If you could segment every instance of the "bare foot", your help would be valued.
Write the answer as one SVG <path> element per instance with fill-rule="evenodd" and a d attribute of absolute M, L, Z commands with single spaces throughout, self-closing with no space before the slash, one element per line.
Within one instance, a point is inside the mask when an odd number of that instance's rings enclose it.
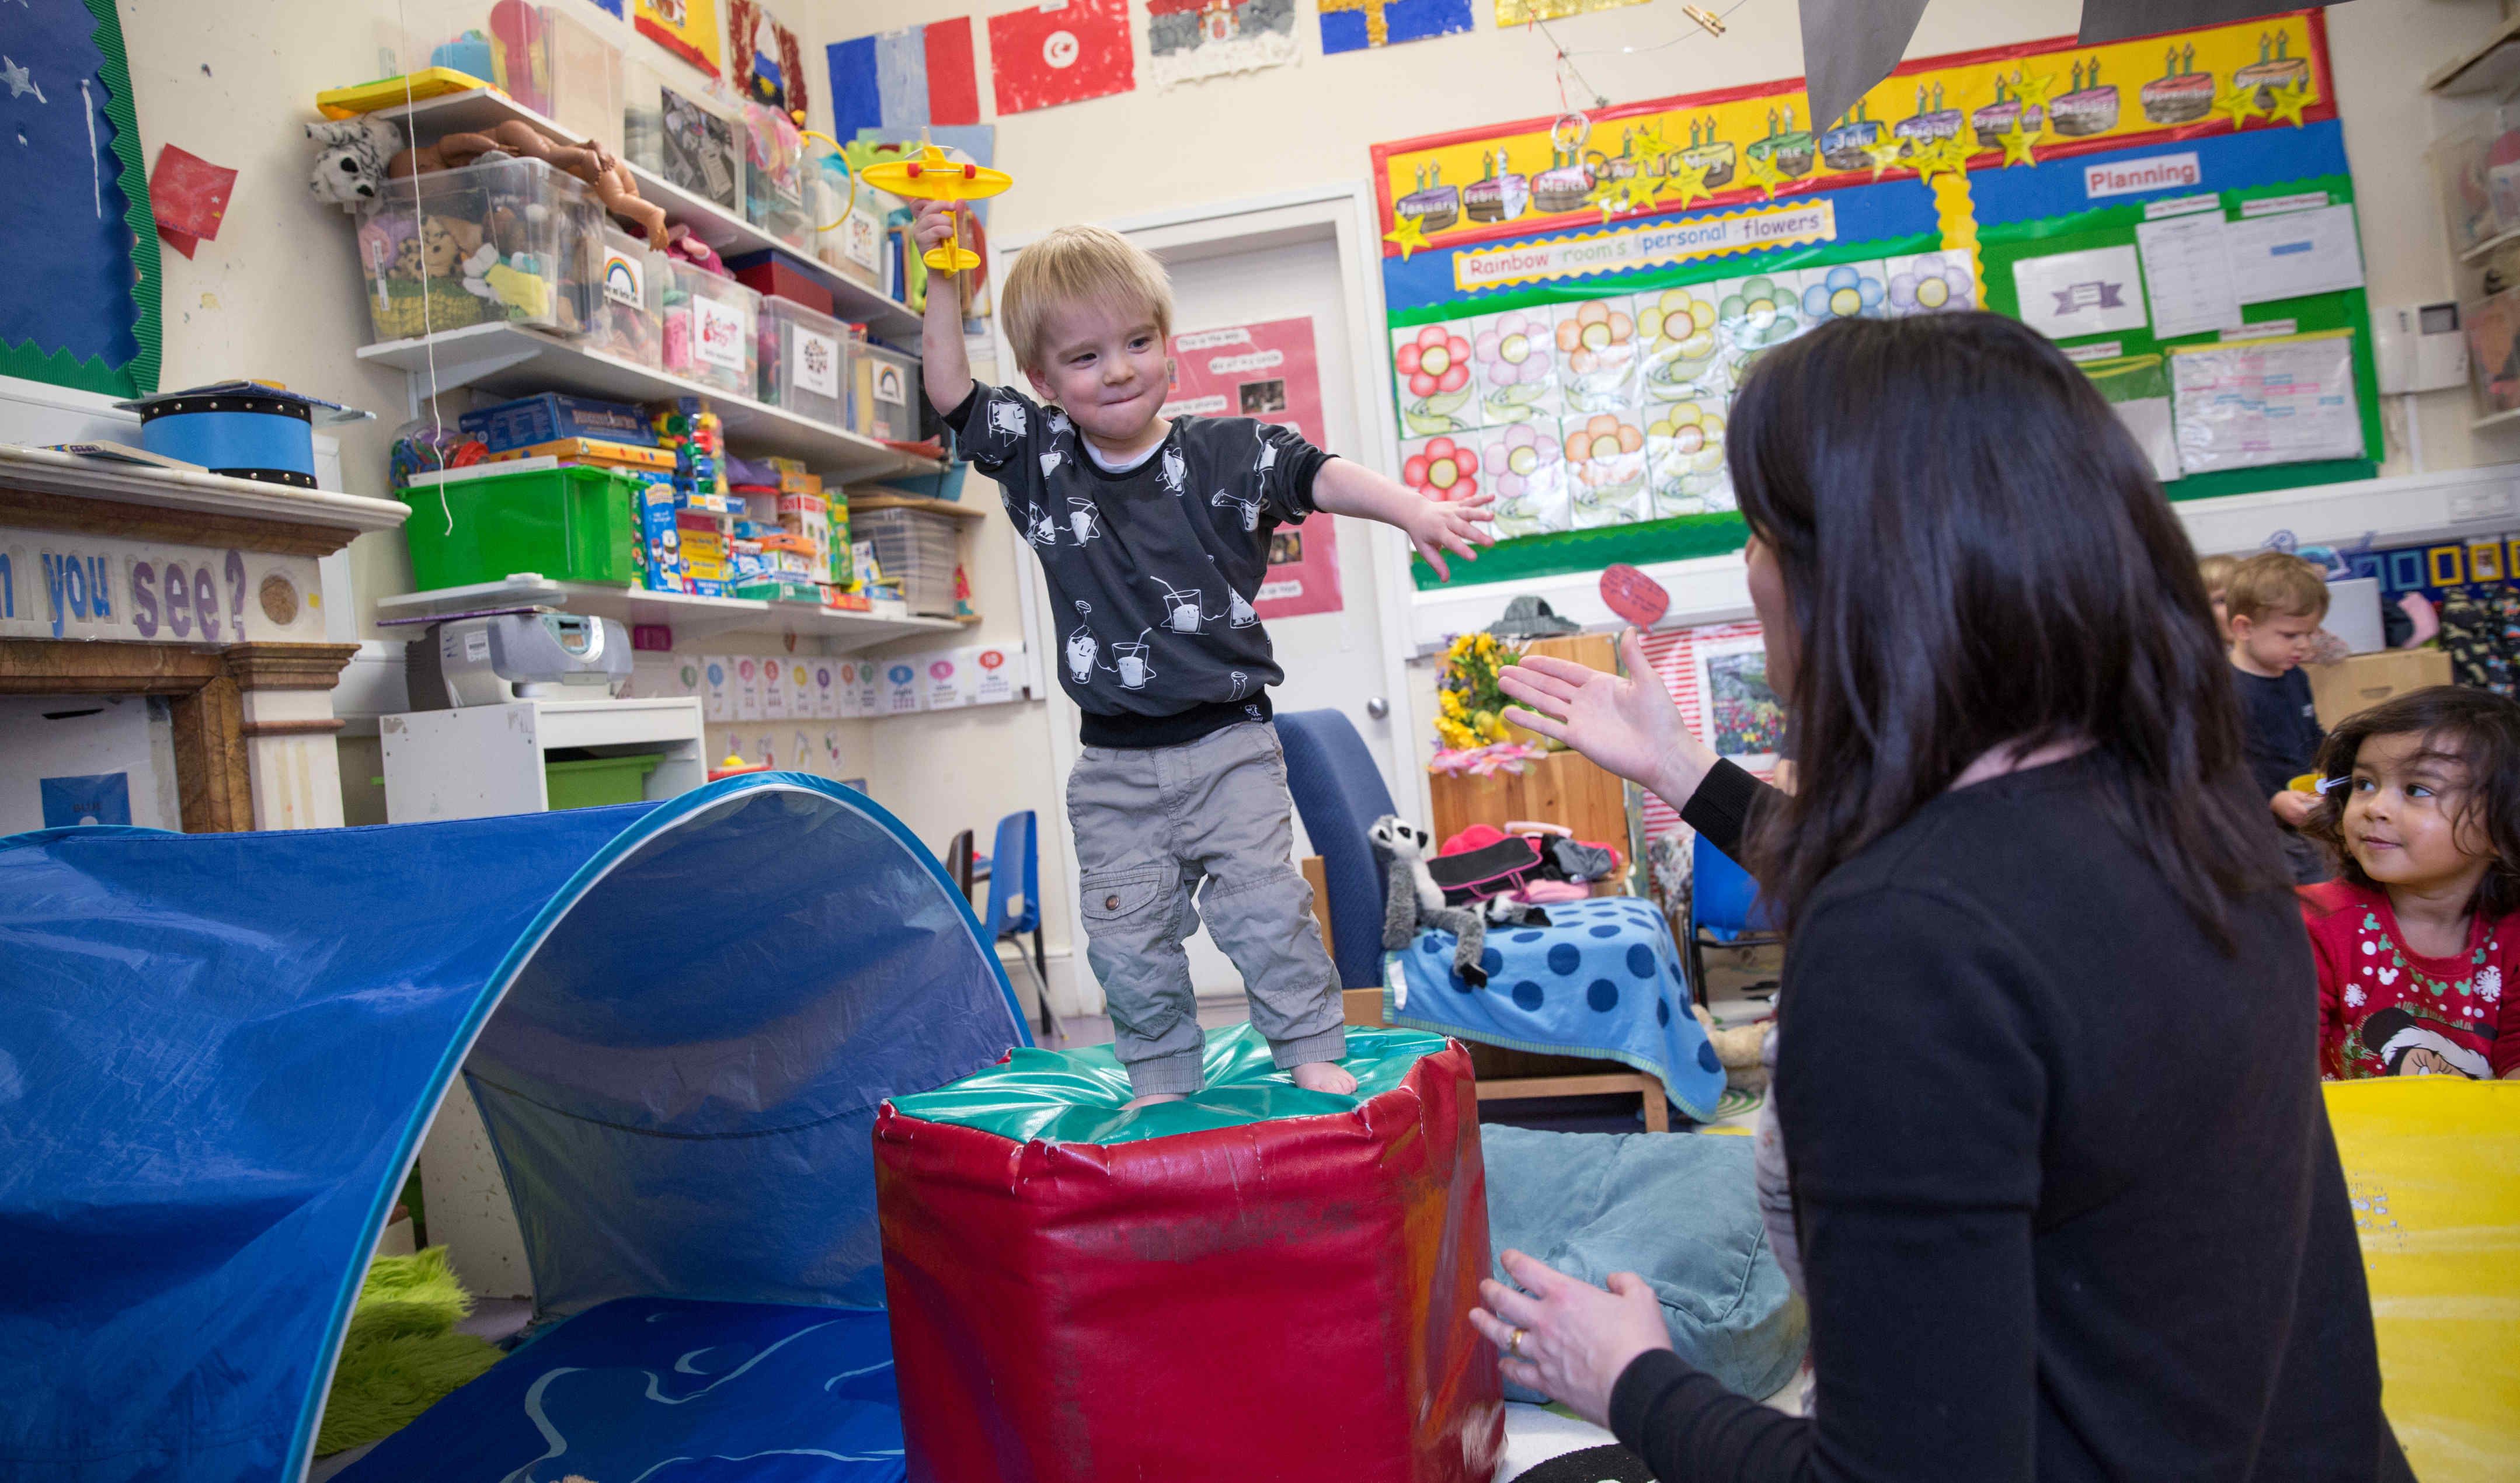
<path fill-rule="evenodd" d="M 1310 1062 L 1291 1067 L 1290 1076 L 1295 1084 L 1309 1090 L 1336 1095 L 1351 1095 L 1357 1090 L 1358 1083 L 1355 1077 L 1333 1062 Z"/>
<path fill-rule="evenodd" d="M 1155 1104 L 1185 1101 L 1184 1094 L 1149 1094 L 1135 1098 L 1123 1105 L 1123 1111 L 1129 1111 Z"/>

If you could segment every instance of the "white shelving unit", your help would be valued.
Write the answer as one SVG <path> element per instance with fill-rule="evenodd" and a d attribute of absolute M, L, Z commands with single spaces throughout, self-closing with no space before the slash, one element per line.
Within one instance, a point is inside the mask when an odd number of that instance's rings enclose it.
<path fill-rule="evenodd" d="M 776 247 L 803 263 L 808 274 L 832 292 L 837 318 L 866 324 L 872 337 L 915 348 L 921 332 L 921 317 L 907 307 L 815 260 L 809 252 L 777 239 L 709 201 L 689 194 L 636 164 L 629 165 L 642 197 L 661 205 L 670 219 L 685 226 L 724 256 Z M 483 131 L 507 121 L 521 121 L 559 143 L 583 144 L 585 138 L 494 89 L 484 88 L 423 100 L 407 106 L 378 111 L 374 116 L 401 124 L 418 139 L 461 131 Z"/>
<path fill-rule="evenodd" d="M 652 401 L 684 396 L 705 397 L 723 420 L 730 444 L 742 453 L 791 456 L 807 461 L 828 477 L 854 480 L 936 472 L 939 462 L 896 450 L 877 440 L 701 383 L 619 359 L 549 333 L 512 324 L 493 323 L 441 332 L 428 337 L 372 344 L 357 351 L 359 358 L 400 369 L 442 391 L 474 384 L 491 391 L 528 393 L 552 390 L 621 400 Z"/>
<path fill-rule="evenodd" d="M 380 618 L 424 618 L 495 608 L 546 607 L 613 619 L 626 625 L 664 624 L 672 626 L 677 647 L 730 633 L 747 633 L 822 640 L 827 654 L 844 654 L 898 640 L 961 632 L 964 625 L 953 619 L 846 612 L 803 603 L 706 597 L 555 580 L 520 572 L 502 581 L 422 591 L 378 601 Z"/>
<path fill-rule="evenodd" d="M 583 748 L 603 757 L 653 753 L 660 759 L 644 783 L 645 798 L 659 802 L 702 785 L 707 769 L 702 705 L 697 697 L 639 699 L 531 699 L 385 716 L 380 724 L 388 821 L 399 824 L 544 812 L 549 806 L 545 767 L 551 750 Z"/>

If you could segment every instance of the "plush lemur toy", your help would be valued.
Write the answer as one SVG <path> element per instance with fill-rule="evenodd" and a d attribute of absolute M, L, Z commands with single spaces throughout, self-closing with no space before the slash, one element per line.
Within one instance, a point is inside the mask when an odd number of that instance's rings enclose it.
<path fill-rule="evenodd" d="M 1471 907 L 1449 907 L 1425 863 L 1425 851 L 1431 840 L 1429 832 L 1389 814 L 1377 820 L 1369 830 L 1369 840 L 1388 857 L 1384 948 L 1395 951 L 1409 946 L 1420 925 L 1456 933 L 1455 972 L 1473 988 L 1484 988 L 1488 976 L 1481 963 L 1485 949 L 1485 914 Z"/>

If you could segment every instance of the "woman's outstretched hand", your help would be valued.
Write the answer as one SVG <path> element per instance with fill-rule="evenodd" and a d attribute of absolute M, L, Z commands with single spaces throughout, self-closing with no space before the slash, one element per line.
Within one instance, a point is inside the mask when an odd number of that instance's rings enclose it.
<path fill-rule="evenodd" d="M 1563 659 L 1532 654 L 1500 673 L 1500 689 L 1521 704 L 1507 708 L 1505 720 L 1569 745 L 1604 769 L 1653 790 L 1680 809 L 1718 758 L 1688 731 L 1668 694 L 1646 660 L 1637 632 L 1630 630 L 1622 636 L 1621 648 L 1629 677 L 1623 678 Z"/>
<path fill-rule="evenodd" d="M 1508 1379 L 1564 1404 L 1590 1421 L 1607 1427 L 1611 1391 L 1626 1366 L 1647 1350 L 1671 1347 L 1663 1312 L 1651 1288 L 1633 1273 L 1612 1273 L 1607 1290 L 1558 1273 L 1540 1261 L 1509 1248 L 1501 1255 L 1502 1265 L 1522 1291 L 1488 1279 L 1480 1284 L 1484 1307 L 1471 1311 L 1471 1324 L 1504 1354 L 1503 1371 Z"/>

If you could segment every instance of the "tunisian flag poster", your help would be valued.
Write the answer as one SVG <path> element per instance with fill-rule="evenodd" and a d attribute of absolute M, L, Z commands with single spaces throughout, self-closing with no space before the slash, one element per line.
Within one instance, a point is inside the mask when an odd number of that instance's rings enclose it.
<path fill-rule="evenodd" d="M 1127 0 L 1065 0 L 992 16 L 988 22 L 996 109 L 1001 115 L 1085 101 L 1129 91 L 1135 87 L 1134 63 Z"/>
<path fill-rule="evenodd" d="M 1174 335 L 1170 342 L 1174 385 L 1161 413 L 1168 418 L 1195 416 L 1245 417 L 1289 427 L 1319 447 L 1325 438 L 1313 319 L 1296 318 Z M 1343 607 L 1335 534 L 1335 517 L 1320 514 L 1298 525 L 1282 526 L 1272 534 L 1266 574 L 1253 606 L 1264 620 L 1341 610 Z"/>

